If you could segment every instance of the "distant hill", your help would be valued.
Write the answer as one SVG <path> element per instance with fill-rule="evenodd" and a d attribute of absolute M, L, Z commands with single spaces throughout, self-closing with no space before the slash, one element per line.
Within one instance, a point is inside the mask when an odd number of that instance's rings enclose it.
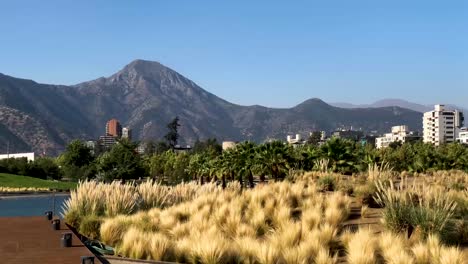
<path fill-rule="evenodd" d="M 368 131 L 373 130 L 384 132 L 394 125 L 407 124 L 414 130 L 420 130 L 422 116 L 419 112 L 396 106 L 369 108 L 346 109 L 332 106 L 319 99 L 309 99 L 294 107 L 287 109 L 279 109 L 260 106 L 244 106 L 233 104 L 206 91 L 187 78 L 157 62 L 135 60 L 110 77 L 97 79 L 71 86 L 47 85 L 0 74 L 0 152 L 6 152 L 6 143 L 10 141 L 10 148 L 17 152 L 32 150 L 38 153 L 58 154 L 71 139 L 94 139 L 103 134 L 106 121 L 112 118 L 118 118 L 123 125 L 131 127 L 137 140 L 160 139 L 166 132 L 166 125 L 174 116 L 179 116 L 181 125 L 180 133 L 185 143 L 192 144 L 195 140 L 215 137 L 219 140 L 249 140 L 261 141 L 271 138 L 284 139 L 287 134 L 301 133 L 306 135 L 313 130 L 324 130 L 329 131 L 342 127 L 351 127 Z"/>
<path fill-rule="evenodd" d="M 359 105 L 348 103 L 329 103 L 332 105 L 337 107 L 346 108 L 370 108 L 368 107 L 374 108 L 383 107 L 396 106 L 413 110 L 421 113 L 433 110 L 435 105 L 424 105 L 415 103 L 400 99 L 383 99 L 370 104 L 363 104 Z M 468 115 L 468 109 L 454 105 L 448 104 L 447 105 L 448 108 L 457 109 L 464 112 Z"/>

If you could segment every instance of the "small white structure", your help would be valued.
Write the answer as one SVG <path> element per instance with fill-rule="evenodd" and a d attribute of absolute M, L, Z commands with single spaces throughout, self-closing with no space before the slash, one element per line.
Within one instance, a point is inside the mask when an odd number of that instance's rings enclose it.
<path fill-rule="evenodd" d="M 462 129 L 461 129 L 456 140 L 456 141 L 461 143 L 463 144 L 467 144 L 468 146 L 468 128 L 464 128 Z"/>
<path fill-rule="evenodd" d="M 300 134 L 296 134 L 294 138 L 290 135 L 287 136 L 287 141 L 289 144 L 298 145 L 304 144 L 305 142 L 302 138 Z"/>
<path fill-rule="evenodd" d="M 376 148 L 383 148 L 387 147 L 393 142 L 399 142 L 397 141 L 404 143 L 412 140 L 416 140 L 420 138 L 420 136 L 410 131 L 409 130 L 408 126 L 404 125 L 399 125 L 401 126 L 393 126 L 392 129 L 391 133 L 387 133 L 382 137 L 377 137 L 376 140 Z"/>
<path fill-rule="evenodd" d="M 122 130 L 122 138 L 125 138 L 129 140 L 132 140 L 132 130 L 128 127 L 123 127 Z"/>
<path fill-rule="evenodd" d="M 27 158 L 28 161 L 34 161 L 35 157 L 34 151 L 30 153 L 20 153 L 4 154 L 0 154 L 0 161 L 1 159 L 16 158 Z"/>
<path fill-rule="evenodd" d="M 223 141 L 222 144 L 222 150 L 224 151 L 235 147 L 236 146 L 236 142 L 232 141 Z"/>

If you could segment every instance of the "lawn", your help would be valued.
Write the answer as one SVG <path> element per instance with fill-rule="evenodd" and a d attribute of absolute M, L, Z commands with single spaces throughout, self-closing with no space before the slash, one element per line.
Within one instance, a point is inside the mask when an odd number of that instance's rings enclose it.
<path fill-rule="evenodd" d="M 72 182 L 65 182 L 46 180 L 25 176 L 9 174 L 0 173 L 0 187 L 19 188 L 47 188 L 51 190 L 53 189 L 62 190 L 76 189 L 76 183 Z"/>

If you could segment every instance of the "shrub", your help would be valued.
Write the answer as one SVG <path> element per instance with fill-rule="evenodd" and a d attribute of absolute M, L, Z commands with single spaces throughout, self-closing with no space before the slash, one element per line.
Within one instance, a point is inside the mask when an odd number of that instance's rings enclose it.
<path fill-rule="evenodd" d="M 131 223 L 129 217 L 125 216 L 117 216 L 117 217 L 110 219 L 105 220 L 100 227 L 100 239 L 105 243 L 109 245 L 117 245 L 121 241 L 123 236 Z"/>
<path fill-rule="evenodd" d="M 318 182 L 318 186 L 321 191 L 334 191 L 336 186 L 336 179 L 332 176 L 328 175 L 319 178 L 317 184 Z"/>
<path fill-rule="evenodd" d="M 354 193 L 354 189 L 353 185 L 347 182 L 343 181 L 338 184 L 338 190 L 342 191 L 345 194 L 349 196 L 353 194 Z"/>
<path fill-rule="evenodd" d="M 442 237 L 446 237 L 446 233 L 451 229 L 447 224 L 453 215 L 456 207 L 455 203 L 441 191 L 433 191 L 429 192 L 425 190 L 418 192 L 415 188 L 411 192 L 402 189 L 401 186 L 397 189 L 390 181 L 390 186 L 386 188 L 382 181 L 376 184 L 378 190 L 376 194 L 376 201 L 381 205 L 385 207 L 383 211 L 383 219 L 385 224 L 390 230 L 398 232 L 407 231 L 411 233 L 414 229 L 418 228 L 422 236 L 426 237 L 430 234 L 437 234 Z"/>
<path fill-rule="evenodd" d="M 380 205 L 375 201 L 374 196 L 377 190 L 374 184 L 373 183 L 369 183 L 365 185 L 361 185 L 355 188 L 354 193 L 354 195 L 358 201 L 361 205 L 366 205 L 372 208 L 380 207 Z"/>
<path fill-rule="evenodd" d="M 78 229 L 80 233 L 81 234 L 91 239 L 98 239 L 100 234 L 100 228 L 103 221 L 100 217 L 93 215 L 87 215 L 82 218 Z"/>

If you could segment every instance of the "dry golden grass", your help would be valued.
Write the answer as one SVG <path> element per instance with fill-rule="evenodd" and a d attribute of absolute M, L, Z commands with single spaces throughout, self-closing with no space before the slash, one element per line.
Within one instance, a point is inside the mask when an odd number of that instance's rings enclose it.
<path fill-rule="evenodd" d="M 101 227 L 102 240 L 117 247 L 119 253 L 128 257 L 161 260 L 160 253 L 150 254 L 151 243 L 144 240 L 157 233 L 157 238 L 153 244 L 157 248 L 161 245 L 166 245 L 160 237 L 163 237 L 174 245 L 174 254 L 163 254 L 166 258 L 170 255 L 172 261 L 207 263 L 335 263 L 337 258 L 330 250 L 330 245 L 335 242 L 342 222 L 349 216 L 351 199 L 341 193 L 324 194 L 317 192 L 312 179 L 294 183 L 284 182 L 271 183 L 241 192 L 236 188 L 220 190 L 211 186 L 202 186 L 201 195 L 194 195 L 194 199 L 161 209 L 153 209 L 139 213 L 133 216 L 121 216 L 107 218 Z M 132 245 L 144 248 L 139 248 L 132 251 Z M 121 230 L 128 230 L 123 235 Z"/>
<path fill-rule="evenodd" d="M 342 241 L 347 249 L 347 259 L 348 263 L 380 263 L 405 264 L 423 264 L 434 263 L 441 264 L 456 263 L 458 264 L 467 263 L 462 252 L 459 248 L 444 246 L 440 241 L 437 236 L 431 235 L 424 241 L 417 242 L 416 244 L 412 245 L 410 240 L 406 239 L 404 236 L 386 232 L 379 234 L 374 234 L 365 229 L 362 229 L 353 234 L 347 232 L 341 236 Z"/>
<path fill-rule="evenodd" d="M 253 189 L 241 189 L 238 183 L 230 183 L 225 190 L 212 183 L 201 186 L 195 183 L 186 183 L 172 187 L 162 186 L 156 183 L 147 182 L 139 186 L 114 184 L 81 183 L 66 208 L 83 213 L 97 212 L 104 216 L 104 221 L 100 228 L 101 241 L 116 247 L 118 253 L 127 257 L 143 259 L 174 261 L 181 263 L 274 263 L 278 264 L 299 263 L 338 263 L 337 245 L 345 245 L 346 259 L 348 263 L 464 263 L 463 256 L 459 248 L 444 246 L 437 236 L 429 235 L 426 240 L 409 240 L 400 234 L 385 232 L 381 234 L 375 234 L 363 228 L 355 233 L 348 231 L 342 232 L 342 223 L 349 217 L 351 199 L 342 192 L 318 192 L 316 181 L 321 177 L 332 175 L 339 182 L 342 176 L 323 172 L 313 172 L 297 177 L 294 183 L 285 181 L 259 185 Z M 382 184 L 381 189 L 390 189 L 387 196 L 395 200 L 400 199 L 427 207 L 452 207 L 451 199 L 468 200 L 468 191 L 450 187 L 453 183 L 466 184 L 468 177 L 457 171 L 452 183 L 449 173 L 438 172 L 433 175 L 419 175 L 420 182 L 409 182 L 405 176 L 398 187 Z M 110 189 L 114 192 L 121 192 L 116 200 L 111 200 Z M 386 178 L 385 171 L 380 171 L 377 179 Z M 366 216 L 366 208 L 362 208 L 362 215 Z M 445 177 L 443 182 L 436 177 Z M 112 206 L 104 203 L 117 203 Z"/>

